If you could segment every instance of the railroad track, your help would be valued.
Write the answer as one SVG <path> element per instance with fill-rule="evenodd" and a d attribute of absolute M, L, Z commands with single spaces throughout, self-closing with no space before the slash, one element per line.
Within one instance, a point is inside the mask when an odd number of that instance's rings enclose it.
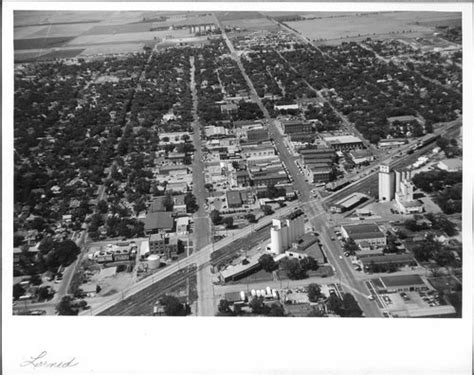
<path fill-rule="evenodd" d="M 153 284 L 141 291 L 123 300 L 106 310 L 98 314 L 104 316 L 149 316 L 153 315 L 153 306 L 161 297 L 177 288 L 177 287 L 186 282 L 188 278 L 196 277 L 196 266 L 190 266 L 185 269 L 177 272 L 158 282 Z"/>

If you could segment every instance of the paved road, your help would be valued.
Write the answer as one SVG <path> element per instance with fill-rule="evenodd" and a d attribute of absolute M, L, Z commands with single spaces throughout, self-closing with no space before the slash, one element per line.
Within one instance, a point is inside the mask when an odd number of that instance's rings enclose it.
<path fill-rule="evenodd" d="M 197 112 L 198 99 L 195 81 L 195 71 L 194 56 L 190 56 L 191 72 L 191 87 L 193 103 L 193 116 L 194 120 L 192 124 L 193 128 L 193 140 L 195 149 L 192 167 L 193 173 L 193 194 L 195 195 L 197 203 L 199 207 L 198 211 L 194 215 L 194 232 L 195 236 L 194 241 L 194 251 L 197 251 L 210 242 L 210 223 L 209 216 L 205 208 L 206 198 L 205 179 L 204 174 L 205 166 L 203 160 L 201 133 L 201 126 Z"/>
<path fill-rule="evenodd" d="M 359 292 L 353 294 L 366 316 L 380 317 L 380 311 L 375 307 L 371 301 L 360 296 L 369 294 L 368 289 L 354 278 L 353 271 L 347 263 L 344 257 L 341 261 L 338 255 L 342 254 L 342 250 L 337 248 L 337 245 L 330 240 L 330 225 L 328 225 L 329 219 L 319 200 L 311 199 L 311 187 L 300 172 L 295 162 L 295 158 L 291 155 L 284 143 L 283 135 L 279 132 L 274 119 L 272 119 L 257 94 L 251 81 L 245 71 L 239 57 L 236 53 L 231 42 L 221 26 L 223 36 L 230 51 L 232 56 L 236 61 L 251 91 L 253 99 L 258 104 L 267 120 L 268 128 L 279 155 L 293 179 L 293 184 L 296 190 L 300 192 L 300 207 L 311 218 L 311 222 L 317 231 L 320 232 L 322 241 L 326 246 L 326 253 L 330 262 L 335 268 L 339 279 L 352 287 Z"/>
<path fill-rule="evenodd" d="M 213 244 L 209 244 L 203 247 L 200 251 L 196 252 L 185 258 L 164 268 L 153 275 L 138 282 L 130 287 L 125 289 L 118 295 L 111 296 L 108 298 L 104 298 L 104 302 L 80 314 L 83 315 L 96 315 L 119 302 L 123 299 L 135 294 L 149 286 L 157 282 L 179 270 L 190 265 L 195 264 L 199 267 L 210 264 L 212 252 L 219 250 L 232 243 L 233 241 L 247 236 L 256 230 L 271 223 L 274 217 L 286 215 L 293 211 L 299 206 L 299 202 L 295 202 L 277 211 L 275 215 L 264 217 L 254 226 L 249 226 L 243 229 L 238 233 L 231 237 L 227 237 Z"/>

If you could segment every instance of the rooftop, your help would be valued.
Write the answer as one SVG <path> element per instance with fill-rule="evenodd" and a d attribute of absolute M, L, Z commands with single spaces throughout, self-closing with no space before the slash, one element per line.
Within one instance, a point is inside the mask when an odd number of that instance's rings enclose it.
<path fill-rule="evenodd" d="M 173 228 L 174 220 L 171 212 L 151 212 L 146 215 L 145 221 L 145 230 L 153 230 L 157 229 L 170 230 Z"/>
<path fill-rule="evenodd" d="M 422 278 L 418 275 L 412 275 L 414 274 L 410 275 L 392 276 L 381 277 L 380 279 L 385 286 L 388 287 L 399 287 L 417 285 L 425 285 L 425 283 Z"/>
<path fill-rule="evenodd" d="M 342 136 L 335 136 L 325 137 L 324 140 L 329 143 L 335 144 L 350 143 L 362 143 L 361 139 L 355 136 L 349 135 L 344 135 Z"/>

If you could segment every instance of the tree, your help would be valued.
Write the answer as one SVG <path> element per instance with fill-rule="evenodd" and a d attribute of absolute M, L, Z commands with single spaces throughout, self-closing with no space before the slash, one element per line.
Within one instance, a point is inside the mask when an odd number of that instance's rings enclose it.
<path fill-rule="evenodd" d="M 262 297 L 255 297 L 250 301 L 249 306 L 254 314 L 262 315 L 266 315 L 269 311 L 269 307 L 268 306 L 264 304 L 264 298 Z"/>
<path fill-rule="evenodd" d="M 221 316 L 232 316 L 234 315 L 230 307 L 230 303 L 229 301 L 225 299 L 221 299 L 218 306 L 218 315 Z"/>
<path fill-rule="evenodd" d="M 78 309 L 75 308 L 73 304 L 73 298 L 70 296 L 64 296 L 56 307 L 56 312 L 57 310 L 58 315 L 78 315 Z"/>
<path fill-rule="evenodd" d="M 281 304 L 277 303 L 273 303 L 270 307 L 270 309 L 267 314 L 267 316 L 280 317 L 281 317 L 285 316 L 285 312 Z"/>
<path fill-rule="evenodd" d="M 247 213 L 244 217 L 249 223 L 253 223 L 257 222 L 256 217 L 253 213 Z"/>
<path fill-rule="evenodd" d="M 174 203 L 174 202 L 172 197 L 170 193 L 166 194 L 163 200 L 163 206 L 167 212 L 172 211 L 173 211 Z"/>
<path fill-rule="evenodd" d="M 80 252 L 80 248 L 76 245 L 74 241 L 70 240 L 65 240 L 61 242 L 55 241 L 53 249 L 47 254 L 46 259 L 46 264 L 50 270 L 54 271 L 60 266 L 68 266 L 74 262 L 77 258 Z"/>
<path fill-rule="evenodd" d="M 269 215 L 273 214 L 274 212 L 271 206 L 269 205 L 263 205 L 261 208 L 264 214 L 268 216 Z"/>
<path fill-rule="evenodd" d="M 233 217 L 229 216 L 227 217 L 226 217 L 221 221 L 225 224 L 226 228 L 227 229 L 231 229 L 233 226 L 234 221 Z"/>
<path fill-rule="evenodd" d="M 13 285 L 13 296 L 14 300 L 18 300 L 25 292 L 25 290 L 22 285 L 21 285 L 18 283 Z"/>
<path fill-rule="evenodd" d="M 351 317 L 358 317 L 362 316 L 362 311 L 359 306 L 352 294 L 348 293 L 343 294 L 342 306 L 343 304 L 344 315 L 342 316 Z"/>
<path fill-rule="evenodd" d="M 44 287 L 40 287 L 38 290 L 37 294 L 39 301 L 49 300 L 54 294 L 51 289 L 51 288 L 46 286 Z"/>
<path fill-rule="evenodd" d="M 319 267 L 318 263 L 317 262 L 313 257 L 309 256 L 306 257 L 300 260 L 300 264 L 305 271 L 312 270 L 314 271 L 318 269 Z"/>
<path fill-rule="evenodd" d="M 328 299 L 327 302 L 327 308 L 331 311 L 339 315 L 341 315 L 340 314 L 342 310 L 342 302 L 340 298 L 335 294 L 331 294 Z"/>
<path fill-rule="evenodd" d="M 308 285 L 308 293 L 307 291 L 309 301 L 312 302 L 317 302 L 318 300 L 321 296 L 321 289 L 319 285 L 315 283 L 312 283 Z"/>
<path fill-rule="evenodd" d="M 288 277 L 293 280 L 303 279 L 307 277 L 306 272 L 303 268 L 298 260 L 299 259 L 291 258 L 285 258 L 281 261 L 282 269 L 284 269 L 287 273 Z"/>
<path fill-rule="evenodd" d="M 259 259 L 258 261 L 264 271 L 268 272 L 272 272 L 278 269 L 278 265 L 274 260 L 272 255 L 268 254 L 263 254 Z"/>
<path fill-rule="evenodd" d="M 108 205 L 106 201 L 104 200 L 100 200 L 97 205 L 97 208 L 100 213 L 104 214 L 108 212 Z"/>
<path fill-rule="evenodd" d="M 194 213 L 198 210 L 199 206 L 197 205 L 196 198 L 192 193 L 187 193 L 184 198 L 184 201 L 186 205 L 186 209 L 188 213 Z"/>
<path fill-rule="evenodd" d="M 210 212 L 210 216 L 211 220 L 214 225 L 218 225 L 222 223 L 222 216 L 221 216 L 219 211 L 215 209 Z"/>
<path fill-rule="evenodd" d="M 354 255 L 357 250 L 358 252 L 359 248 L 359 247 L 355 241 L 350 237 L 344 241 L 344 245 L 343 246 L 345 251 L 349 252 L 352 255 Z"/>
<path fill-rule="evenodd" d="M 164 308 L 165 315 L 170 316 L 183 316 L 187 315 L 188 312 L 186 306 L 179 302 L 179 300 L 176 296 L 166 295 L 160 299 L 160 303 Z"/>
<path fill-rule="evenodd" d="M 37 286 L 42 284 L 42 280 L 40 275 L 39 274 L 35 274 L 31 276 L 30 282 L 31 284 Z"/>

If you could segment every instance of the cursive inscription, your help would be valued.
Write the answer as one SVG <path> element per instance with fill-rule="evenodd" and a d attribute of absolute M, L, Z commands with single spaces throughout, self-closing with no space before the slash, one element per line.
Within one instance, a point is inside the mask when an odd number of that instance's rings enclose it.
<path fill-rule="evenodd" d="M 33 368 L 67 368 L 74 367 L 78 365 L 74 357 L 67 361 L 51 361 L 47 359 L 47 351 L 42 351 L 39 355 L 31 356 L 30 359 L 25 361 L 20 364 L 21 367 L 27 367 L 31 366 Z"/>

